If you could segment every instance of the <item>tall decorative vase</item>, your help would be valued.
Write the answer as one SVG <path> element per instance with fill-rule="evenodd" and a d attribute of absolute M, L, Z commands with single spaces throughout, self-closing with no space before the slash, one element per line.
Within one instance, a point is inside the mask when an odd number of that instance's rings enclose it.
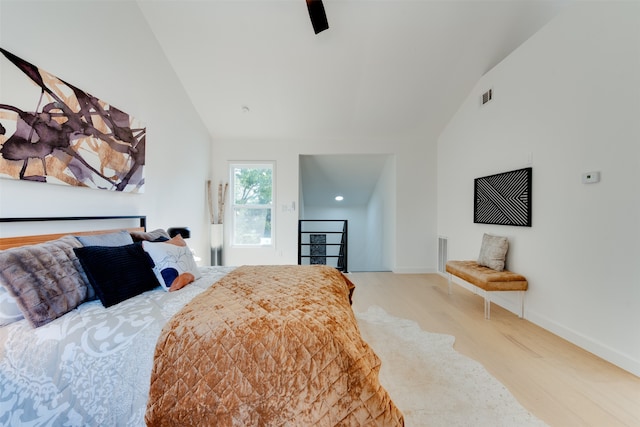
<path fill-rule="evenodd" d="M 222 257 L 223 253 L 224 241 L 223 224 L 211 224 L 211 266 L 223 266 L 223 259 Z"/>

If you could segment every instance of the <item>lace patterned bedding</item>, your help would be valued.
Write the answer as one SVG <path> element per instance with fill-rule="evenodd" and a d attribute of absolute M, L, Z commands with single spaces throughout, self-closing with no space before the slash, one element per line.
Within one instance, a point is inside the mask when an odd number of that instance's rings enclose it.
<path fill-rule="evenodd" d="M 0 328 L 0 426 L 40 425 L 61 426 L 143 426 L 155 345 L 163 327 L 171 317 L 187 303 L 233 269 L 229 267 L 202 267 L 202 278 L 178 292 L 169 293 L 158 288 L 106 309 L 97 301 L 89 302 L 49 323 L 34 330 L 25 319 Z"/>

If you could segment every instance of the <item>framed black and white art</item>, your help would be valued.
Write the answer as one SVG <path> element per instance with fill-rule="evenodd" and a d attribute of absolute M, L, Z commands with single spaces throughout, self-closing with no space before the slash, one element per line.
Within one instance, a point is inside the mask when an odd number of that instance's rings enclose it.
<path fill-rule="evenodd" d="M 531 197 L 532 177 L 532 167 L 521 169 L 474 179 L 474 223 L 520 226 L 531 227 L 532 223 Z"/>

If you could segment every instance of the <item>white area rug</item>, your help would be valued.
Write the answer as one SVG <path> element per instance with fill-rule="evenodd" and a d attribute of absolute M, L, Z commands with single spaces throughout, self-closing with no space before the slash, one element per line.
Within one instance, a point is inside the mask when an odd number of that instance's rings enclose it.
<path fill-rule="evenodd" d="M 416 322 L 390 316 L 382 308 L 373 306 L 363 313 L 355 313 L 363 336 L 382 361 L 380 381 L 404 415 L 406 427 L 427 426 L 443 426 L 506 427 L 543 426 L 547 425 L 523 408 L 505 386 L 496 379 L 479 363 L 459 353 L 452 348 L 456 337 L 423 331 Z"/>

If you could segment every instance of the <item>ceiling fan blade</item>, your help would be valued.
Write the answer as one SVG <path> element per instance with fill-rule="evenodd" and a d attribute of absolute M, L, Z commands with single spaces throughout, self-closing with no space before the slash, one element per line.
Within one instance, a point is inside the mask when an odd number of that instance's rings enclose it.
<path fill-rule="evenodd" d="M 317 34 L 329 28 L 328 22 L 322 0 L 306 0 L 307 5 L 311 21 L 315 34 Z"/>

